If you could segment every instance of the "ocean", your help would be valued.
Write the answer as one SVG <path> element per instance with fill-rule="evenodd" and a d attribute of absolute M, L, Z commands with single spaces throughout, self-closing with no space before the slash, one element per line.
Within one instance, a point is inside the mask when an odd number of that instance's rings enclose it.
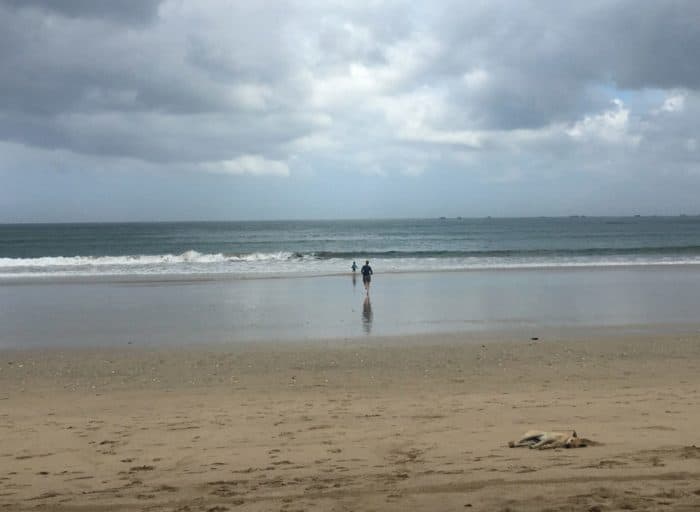
<path fill-rule="evenodd" d="M 210 277 L 245 278 L 299 276 L 327 276 L 347 273 L 353 260 L 359 264 L 369 258 L 375 273 L 504 269 L 686 265 L 700 265 L 700 216 L 665 217 L 471 218 L 380 220 L 138 223 L 80 224 L 28 224 L 0 225 L 0 281 L 57 277 L 147 277 L 167 279 Z"/>

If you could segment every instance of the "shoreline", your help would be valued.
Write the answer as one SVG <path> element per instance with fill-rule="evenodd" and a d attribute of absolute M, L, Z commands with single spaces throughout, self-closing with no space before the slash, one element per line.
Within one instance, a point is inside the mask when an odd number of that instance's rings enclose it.
<path fill-rule="evenodd" d="M 10 510 L 100 511 L 315 510 L 514 510 L 532 512 L 543 510 L 690 510 L 700 505 L 700 437 L 700 333 L 622 333 L 580 329 L 531 341 L 529 331 L 513 337 L 450 334 L 340 342 L 336 340 L 303 343 L 271 342 L 238 346 L 0 350 L 0 428 L 0 507 Z M 574 429 L 602 445 L 576 450 L 508 449 L 507 441 L 530 429 Z"/>
<path fill-rule="evenodd" d="M 53 284 L 171 284 L 206 283 L 267 280 L 289 280 L 343 277 L 352 277 L 352 272 L 342 272 L 314 273 L 258 273 L 195 273 L 127 274 L 62 275 L 12 276 L 8 275 L 0 276 L 0 285 L 14 286 Z M 564 272 L 579 271 L 583 272 L 632 270 L 636 271 L 653 270 L 685 271 L 700 270 L 700 261 L 696 262 L 640 263 L 629 262 L 596 264 L 597 263 L 537 265 L 511 265 L 447 269 L 387 270 L 375 272 L 377 276 L 392 276 L 438 274 L 522 272 Z"/>

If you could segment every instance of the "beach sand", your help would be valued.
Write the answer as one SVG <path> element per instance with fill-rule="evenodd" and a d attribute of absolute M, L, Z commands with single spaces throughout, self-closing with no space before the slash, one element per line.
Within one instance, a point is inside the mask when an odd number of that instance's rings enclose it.
<path fill-rule="evenodd" d="M 519 511 L 700 510 L 700 334 L 665 331 L 639 333 L 585 330 L 533 333 L 487 334 L 454 334 L 291 343 L 270 343 L 195 348 L 138 348 L 0 350 L 0 510 L 121 511 L 176 511 L 427 510 L 431 511 L 484 510 Z M 602 445 L 579 449 L 536 450 L 507 448 L 507 442 L 529 429 L 574 429 Z"/>

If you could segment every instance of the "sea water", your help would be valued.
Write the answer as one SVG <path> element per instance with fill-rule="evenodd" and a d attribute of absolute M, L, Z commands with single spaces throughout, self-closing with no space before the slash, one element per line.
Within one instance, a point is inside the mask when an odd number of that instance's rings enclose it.
<path fill-rule="evenodd" d="M 165 279 L 203 276 L 254 277 L 331 275 L 348 272 L 353 259 L 360 264 L 368 259 L 377 273 L 483 269 L 681 265 L 700 265 L 700 217 L 603 217 L 438 219 L 314 221 L 224 222 L 0 225 L 0 280 L 76 276 L 157 276 Z"/>

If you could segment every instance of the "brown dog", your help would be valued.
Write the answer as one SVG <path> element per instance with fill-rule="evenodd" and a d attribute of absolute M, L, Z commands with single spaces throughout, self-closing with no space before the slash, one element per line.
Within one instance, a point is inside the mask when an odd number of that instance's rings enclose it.
<path fill-rule="evenodd" d="M 532 430 L 527 432 L 517 441 L 509 441 L 508 446 L 512 448 L 519 447 L 528 447 L 534 449 L 571 448 L 579 448 L 598 444 L 588 439 L 578 437 L 576 431 L 562 432 L 549 432 Z"/>

